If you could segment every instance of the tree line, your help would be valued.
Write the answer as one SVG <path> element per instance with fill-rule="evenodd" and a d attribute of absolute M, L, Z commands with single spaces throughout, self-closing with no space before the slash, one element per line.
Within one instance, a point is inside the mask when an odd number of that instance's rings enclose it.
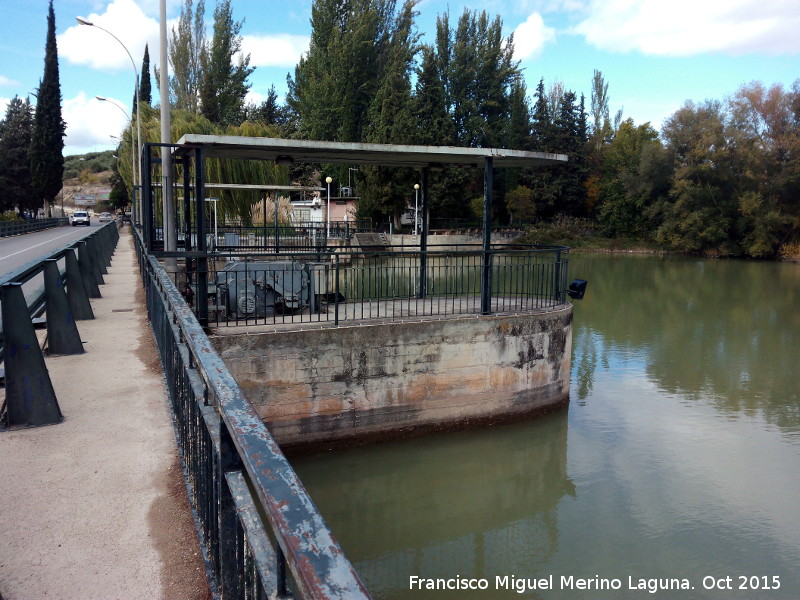
<path fill-rule="evenodd" d="M 52 0 L 49 4 L 43 76 L 37 89 L 35 110 L 29 99 L 23 100 L 16 95 L 7 106 L 5 118 L 0 121 L 0 213 L 14 209 L 35 213 L 38 209 L 51 204 L 61 189 L 64 165 L 63 150 L 63 139 L 66 126 L 61 115 L 61 98 L 55 28 L 55 15 Z"/>
<path fill-rule="evenodd" d="M 242 53 L 241 22 L 234 19 L 231 0 L 217 0 L 210 38 L 206 38 L 204 1 L 184 0 L 177 26 L 173 28 L 169 56 L 171 71 L 168 94 L 173 111 L 173 139 L 187 132 L 271 136 L 352 142 L 495 147 L 567 154 L 568 164 L 545 169 L 507 169 L 496 172 L 493 220 L 499 224 L 545 221 L 564 215 L 588 219 L 607 236 L 651 240 L 669 249 L 761 257 L 774 256 L 784 245 L 798 242 L 800 227 L 800 79 L 790 89 L 751 81 L 723 100 L 688 101 L 656 130 L 650 123 L 638 124 L 618 111 L 611 117 L 609 86 L 600 70 L 594 71 L 589 99 L 557 82 L 539 80 L 535 89 L 527 90 L 520 63 L 514 59 L 514 35 L 504 35 L 502 18 L 466 8 L 460 16 L 439 15 L 431 43 L 424 43 L 415 25 L 417 0 L 315 0 L 312 5 L 310 46 L 287 79 L 288 93 L 282 104 L 273 84 L 266 99 L 258 104 L 246 103 L 252 72 L 249 56 Z M 412 197 L 419 173 L 409 169 L 362 167 L 356 175 L 359 215 L 381 223 L 398 218 Z M 430 180 L 431 218 L 474 220 L 482 191 L 482 173 L 472 167 L 432 172 Z M 253 183 L 315 183 L 329 174 L 342 183 L 351 179 L 348 166 L 297 165 L 290 168 L 267 165 L 232 166 L 221 162 L 213 168 L 222 182 L 245 179 Z M 146 141 L 158 141 L 158 113 L 151 108 L 149 59 L 146 48 L 137 105 Z M 15 98 L 0 126 L 0 149 L 25 145 L 13 136 L 32 115 L 30 105 Z M 123 136 L 119 157 L 134 151 L 131 128 Z M 120 179 L 131 185 L 130 160 L 119 160 Z M 236 211 L 245 211 L 251 200 L 238 198 Z M 0 183 L 10 179 L 0 166 Z"/>

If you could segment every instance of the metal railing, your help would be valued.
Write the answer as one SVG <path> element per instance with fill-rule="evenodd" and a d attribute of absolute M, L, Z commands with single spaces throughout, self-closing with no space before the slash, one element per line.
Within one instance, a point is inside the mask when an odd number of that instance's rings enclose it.
<path fill-rule="evenodd" d="M 7 336 L 11 341 L 10 347 L 20 343 L 21 323 L 30 318 L 36 324 L 46 325 L 50 351 L 67 354 L 83 352 L 77 330 L 73 330 L 75 320 L 94 318 L 88 298 L 100 297 L 99 287 L 105 274 L 118 239 L 117 226 L 113 222 L 91 231 L 61 248 L 0 276 L 0 361 L 3 365 L 0 374 L 6 378 L 23 368 L 24 375 L 32 381 L 37 375 L 50 381 L 45 372 L 37 374 L 28 371 L 33 363 L 14 363 L 16 367 L 9 366 L 9 362 L 22 360 L 17 356 L 5 357 Z M 0 409 L 0 428 L 16 424 L 6 408 L 25 404 L 27 409 L 19 412 L 28 416 L 36 412 L 39 401 L 31 402 L 24 385 L 10 389 L 6 380 L 6 397 Z M 59 307 L 59 293 L 64 294 L 63 305 Z M 22 341 L 27 354 L 29 344 Z M 3 330 L 3 324 L 8 325 L 8 331 Z M 39 318 L 46 312 L 47 319 Z M 11 293 L 10 288 L 20 288 Z"/>
<path fill-rule="evenodd" d="M 68 224 L 69 218 L 49 218 L 47 219 L 34 219 L 26 220 L 0 221 L 0 237 L 5 237 L 42 230 Z"/>
<path fill-rule="evenodd" d="M 232 252 L 241 249 L 245 252 L 260 250 L 272 252 L 286 252 L 324 249 L 330 241 L 349 240 L 354 234 L 371 231 L 370 220 L 360 221 L 332 221 L 331 223 L 306 221 L 277 226 L 273 224 L 261 225 L 221 224 L 206 228 L 206 243 L 209 250 L 228 251 Z M 154 227 L 154 246 L 160 251 L 163 247 L 163 233 L 161 227 Z M 185 231 L 177 231 L 177 248 L 185 248 L 187 237 Z M 198 246 L 195 234 L 190 234 L 189 244 L 193 249 Z"/>
<path fill-rule="evenodd" d="M 165 372 L 190 499 L 214 594 L 224 599 L 255 598 L 368 599 L 369 595 L 292 468 L 219 356 L 215 352 L 198 320 L 158 261 L 144 250 L 143 239 L 136 233 L 136 249 L 146 292 L 148 311 Z"/>
<path fill-rule="evenodd" d="M 215 327 L 327 322 L 337 325 L 350 321 L 373 319 L 391 321 L 459 315 L 518 313 L 544 310 L 566 303 L 568 250 L 564 247 L 518 247 L 495 245 L 490 251 L 453 249 L 441 245 L 427 251 L 350 251 L 267 254 L 207 254 L 207 277 L 198 278 L 197 263 L 189 260 L 172 275 L 177 286 L 191 303 L 196 314 L 207 316 L 207 324 Z M 201 279 L 209 283 L 205 295 L 195 283 Z"/>
<path fill-rule="evenodd" d="M 25 285 L 25 296 L 31 318 L 40 317 L 45 311 L 45 289 L 42 275 L 45 261 L 50 260 L 59 260 L 59 269 L 64 283 L 69 287 L 69 282 L 66 276 L 65 256 L 67 252 L 78 251 L 82 244 L 86 244 L 87 253 L 85 261 L 87 270 L 81 272 L 86 273 L 95 268 L 95 262 L 101 256 L 110 256 L 110 250 L 115 242 L 109 238 L 105 230 L 109 227 L 117 227 L 113 222 L 89 231 L 89 232 L 59 249 L 0 276 L 0 286 L 12 283 L 17 283 Z M 3 357 L 3 346 L 2 329 L 0 323 L 0 362 Z M 97 263 L 97 269 L 101 271 L 101 267 Z"/>

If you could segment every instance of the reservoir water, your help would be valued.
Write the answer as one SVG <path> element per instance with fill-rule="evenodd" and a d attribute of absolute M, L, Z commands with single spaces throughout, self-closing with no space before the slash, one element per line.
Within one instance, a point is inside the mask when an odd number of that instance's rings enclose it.
<path fill-rule="evenodd" d="M 569 408 L 531 421 L 293 458 L 292 463 L 374 598 L 627 598 L 800 599 L 800 265 L 671 257 L 571 255 L 569 276 L 589 279 L 588 296 L 575 304 L 571 396 Z M 442 579 L 438 586 L 486 585 L 482 591 L 426 590 L 427 579 Z"/>

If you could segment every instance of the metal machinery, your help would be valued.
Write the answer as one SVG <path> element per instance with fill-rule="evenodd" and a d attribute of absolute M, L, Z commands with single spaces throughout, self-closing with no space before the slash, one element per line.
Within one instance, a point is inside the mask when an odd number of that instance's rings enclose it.
<path fill-rule="evenodd" d="M 327 265 L 318 263 L 302 263 L 297 261 L 254 262 L 236 261 L 227 263 L 223 269 L 217 273 L 215 281 L 217 294 L 217 310 L 223 312 L 229 318 L 249 318 L 299 312 L 307 308 L 314 312 L 319 311 L 319 298 L 327 293 Z"/>

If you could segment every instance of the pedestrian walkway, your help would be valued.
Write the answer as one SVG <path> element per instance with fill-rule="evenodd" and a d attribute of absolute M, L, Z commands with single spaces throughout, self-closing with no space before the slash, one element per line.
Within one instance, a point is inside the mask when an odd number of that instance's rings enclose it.
<path fill-rule="evenodd" d="M 0 433 L 0 595 L 3 600 L 76 599 L 124 599 L 206 600 L 210 595 L 178 459 L 163 377 L 147 315 L 130 234 L 124 229 L 98 298 L 91 300 L 95 320 L 77 322 L 86 353 L 80 355 L 46 357 L 46 363 L 65 421 L 56 425 Z"/>

